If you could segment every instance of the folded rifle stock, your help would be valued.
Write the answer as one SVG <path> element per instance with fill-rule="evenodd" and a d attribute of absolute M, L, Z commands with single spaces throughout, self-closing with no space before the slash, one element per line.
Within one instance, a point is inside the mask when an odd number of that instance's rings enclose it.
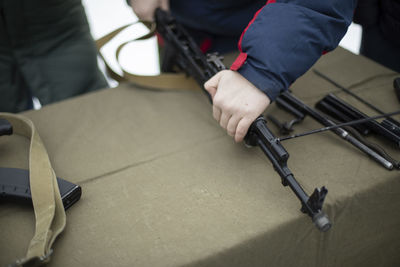
<path fill-rule="evenodd" d="M 180 24 L 167 12 L 157 9 L 155 15 L 157 26 L 157 31 L 161 35 L 165 42 L 162 69 L 163 72 L 171 71 L 175 66 L 195 79 L 212 102 L 211 97 L 203 87 L 204 83 L 219 71 L 226 69 L 217 53 L 204 55 L 194 41 Z M 309 197 L 299 184 L 290 170 L 287 165 L 289 154 L 281 144 L 274 134 L 270 131 L 263 116 L 259 116 L 251 125 L 244 141 L 249 145 L 254 146 L 259 146 L 272 164 L 275 170 L 280 175 L 283 186 L 289 186 L 301 202 L 301 211 L 309 215 L 318 229 L 322 231 L 330 230 L 331 224 L 326 214 L 322 210 L 322 206 L 328 190 L 324 187 L 315 189 L 312 195 Z"/>

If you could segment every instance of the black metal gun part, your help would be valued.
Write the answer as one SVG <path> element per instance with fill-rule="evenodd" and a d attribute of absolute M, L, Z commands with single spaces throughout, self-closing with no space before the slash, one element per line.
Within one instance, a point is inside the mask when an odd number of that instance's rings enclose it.
<path fill-rule="evenodd" d="M 333 94 L 329 94 L 326 96 L 316 104 L 316 108 L 326 113 L 331 116 L 335 119 L 341 122 L 347 122 L 362 119 L 370 117 L 351 105 Z M 397 147 L 400 147 L 400 126 L 398 122 L 393 119 L 389 118 L 384 120 L 380 123 L 374 120 L 368 121 L 355 127 L 353 127 L 361 133 L 365 135 L 373 132 L 377 135 L 387 140 L 395 143 Z"/>
<path fill-rule="evenodd" d="M 157 26 L 157 32 L 161 35 L 165 42 L 162 58 L 162 62 L 161 71 L 166 72 L 174 72 L 174 66 L 176 66 L 182 71 L 183 71 L 189 76 L 193 77 L 201 87 L 211 102 L 211 97 L 203 87 L 203 84 L 219 71 L 226 69 L 221 60 L 222 58 L 217 53 L 205 55 L 203 54 L 194 40 L 181 25 L 177 23 L 175 19 L 167 12 L 160 9 L 156 9 L 155 14 L 155 19 Z"/>
<path fill-rule="evenodd" d="M 168 61 L 164 65 L 169 68 L 163 71 L 171 70 L 175 65 L 195 79 L 207 94 L 211 102 L 212 100 L 203 87 L 204 83 L 219 71 L 226 69 L 218 54 L 212 54 L 204 55 L 200 50 L 194 40 L 190 37 L 182 26 L 180 26 L 170 14 L 157 8 L 155 15 L 157 26 L 157 30 L 164 40 L 168 49 L 164 50 L 172 52 L 174 56 L 164 55 L 164 60 Z M 310 197 L 305 192 L 296 180 L 287 165 L 289 155 L 276 137 L 269 129 L 264 118 L 260 116 L 252 123 L 246 136 L 245 141 L 248 145 L 257 146 L 261 149 L 271 162 L 274 168 L 280 176 L 284 186 L 289 186 L 301 202 L 301 211 L 309 215 L 318 229 L 322 231 L 327 231 L 332 225 L 327 216 L 322 210 L 322 206 L 328 190 L 324 187 L 315 189 L 313 193 Z M 175 59 L 175 63 L 170 61 Z"/>
<path fill-rule="evenodd" d="M 278 120 L 275 116 L 267 114 L 267 118 L 278 127 L 281 134 L 286 135 L 293 131 L 294 129 L 293 130 L 294 125 L 303 121 L 305 117 L 305 114 L 286 102 L 282 98 L 278 98 L 275 102 L 277 106 L 287 111 L 296 117 L 288 122 L 282 122 Z"/>
<path fill-rule="evenodd" d="M 19 202 L 32 204 L 31 194 L 29 182 L 29 171 L 21 169 L 9 168 L 0 168 L 0 198 L 1 202 L 6 201 Z M 75 184 L 69 182 L 60 178 L 57 178 L 61 198 L 63 202 L 64 208 L 66 210 L 79 200 L 81 196 L 81 187 Z"/>
<path fill-rule="evenodd" d="M 375 106 L 359 96 L 347 88 L 339 84 L 324 74 L 315 69 L 314 68 L 313 72 L 320 77 L 324 79 L 333 85 L 349 95 L 350 95 L 373 110 L 379 113 L 379 114 L 383 114 L 386 112 L 384 112 Z"/>
<path fill-rule="evenodd" d="M 13 129 L 11 124 L 6 120 L 4 119 L 0 119 L 0 136 L 5 135 L 11 135 L 13 133 Z"/>
<path fill-rule="evenodd" d="M 351 116 L 354 114 L 349 114 L 342 110 L 336 107 L 327 101 L 323 100 L 322 100 L 318 102 L 317 102 L 315 106 L 317 109 L 323 112 L 328 115 L 332 118 L 341 123 L 353 121 L 356 116 Z M 357 124 L 352 126 L 355 129 L 361 134 L 365 136 L 369 134 L 370 134 L 370 129 L 364 125 L 362 124 Z"/>
<path fill-rule="evenodd" d="M 393 84 L 394 90 L 398 100 L 399 100 L 400 103 L 400 77 L 396 78 L 395 78 L 393 82 Z"/>
<path fill-rule="evenodd" d="M 29 171 L 20 169 L 10 168 L 0 168 L 0 202 L 7 201 L 32 203 L 29 181 Z M 60 193 L 63 203 L 65 211 L 66 210 L 79 200 L 81 196 L 81 187 L 75 184 L 69 182 L 60 178 L 57 178 Z M 5 135 L 11 135 L 13 132 L 13 127 L 8 121 L 4 119 L 0 119 L 0 136 Z"/>
<path fill-rule="evenodd" d="M 381 115 L 378 115 L 348 122 L 340 123 L 333 125 L 307 131 L 306 132 L 298 133 L 288 136 L 277 138 L 281 141 L 291 140 L 292 139 L 302 137 L 309 135 L 323 132 L 335 129 L 336 128 L 346 127 L 364 123 L 368 121 L 379 119 L 386 117 L 387 117 L 400 114 L 400 110 L 394 112 Z M 357 133 L 356 132 L 357 137 L 362 138 L 364 138 L 362 136 Z M 355 130 L 351 130 L 351 133 L 355 133 Z M 345 129 L 349 129 L 351 128 L 347 128 Z"/>
<path fill-rule="evenodd" d="M 310 198 L 298 183 L 287 165 L 289 154 L 281 144 L 279 140 L 268 128 L 266 120 L 261 115 L 251 125 L 246 138 L 246 144 L 253 146 L 258 146 L 268 158 L 272 164 L 275 170 L 280 176 L 282 180 L 282 184 L 285 186 L 289 186 L 298 198 L 302 204 L 301 211 L 309 215 L 318 229 L 324 232 L 330 229 L 332 225 L 327 216 L 322 211 L 322 206 L 328 191 L 324 186 L 320 188 L 316 188 Z"/>
<path fill-rule="evenodd" d="M 339 84 L 324 74 L 315 69 L 314 68 L 313 72 L 320 77 L 324 79 L 338 88 L 349 95 L 350 95 L 373 110 L 380 114 L 384 114 L 386 113 L 374 105 L 370 103 L 356 94 L 354 93 L 350 90 Z M 394 90 L 397 97 L 400 102 L 400 77 L 394 79 L 393 84 Z M 398 126 L 400 126 L 400 122 L 391 118 L 386 119 L 390 122 L 388 125 L 392 125 L 394 124 Z"/>
<path fill-rule="evenodd" d="M 391 171 L 394 167 L 392 163 L 383 157 L 353 136 L 348 132 L 344 129 L 340 127 L 334 128 L 331 131 L 350 143 L 387 169 Z M 332 126 L 337 125 L 333 121 L 327 118 L 322 114 L 316 110 L 309 106 L 293 95 L 289 92 L 284 92 L 277 98 L 281 98 L 289 104 L 293 106 L 298 110 L 310 116 L 320 123 L 325 126 Z"/>

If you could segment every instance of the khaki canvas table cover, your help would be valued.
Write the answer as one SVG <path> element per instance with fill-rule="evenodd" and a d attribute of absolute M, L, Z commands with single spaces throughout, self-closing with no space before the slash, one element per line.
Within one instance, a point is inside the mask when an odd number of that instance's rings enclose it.
<path fill-rule="evenodd" d="M 388 171 L 330 132 L 288 141 L 283 144 L 290 154 L 289 165 L 295 176 L 309 194 L 315 187 L 325 185 L 329 191 L 324 208 L 334 225 L 327 233 L 321 233 L 312 224 L 310 218 L 299 211 L 300 203 L 289 188 L 283 187 L 278 176 L 267 159 L 258 148 L 249 149 L 233 141 L 213 119 L 207 98 L 200 91 L 164 91 L 146 90 L 124 84 L 117 88 L 90 94 L 44 107 L 42 110 L 24 113 L 34 121 L 46 147 L 57 175 L 82 186 L 82 199 L 67 211 L 67 228 L 55 244 L 55 251 L 49 266 L 400 266 L 400 171 Z M 389 112 L 400 108 L 392 87 L 392 82 L 396 74 L 362 57 L 338 49 L 322 58 L 314 67 L 339 83 Z M 34 229 L 34 217 L 31 207 L 3 202 L 0 207 L 0 265 L 5 265 L 23 256 Z M 374 113 L 310 71 L 292 86 L 295 95 L 312 105 L 329 92 L 334 92 L 369 114 Z M 28 168 L 28 141 L 19 136 L 0 137 L 0 167 Z M 321 126 L 308 116 L 304 122 L 296 126 L 296 133 Z M 398 159 L 400 154 L 392 144 L 378 141 L 384 148 Z M 267 111 L 282 119 L 291 118 L 273 105 Z"/>

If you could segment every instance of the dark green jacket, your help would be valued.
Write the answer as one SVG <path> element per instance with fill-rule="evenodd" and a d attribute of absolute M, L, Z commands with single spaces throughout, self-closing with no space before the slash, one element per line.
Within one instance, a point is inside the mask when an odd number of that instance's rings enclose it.
<path fill-rule="evenodd" d="M 0 111 L 17 112 L 30 108 L 31 96 L 37 97 L 42 104 L 46 104 L 108 86 L 97 66 L 96 49 L 89 28 L 84 10 L 80 0 L 0 0 Z"/>

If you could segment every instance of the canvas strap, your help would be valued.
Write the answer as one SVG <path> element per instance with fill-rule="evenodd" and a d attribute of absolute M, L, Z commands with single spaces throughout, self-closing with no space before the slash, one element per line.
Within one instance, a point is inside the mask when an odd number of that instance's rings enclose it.
<path fill-rule="evenodd" d="M 26 256 L 10 265 L 11 266 L 39 266 L 48 262 L 52 253 L 52 245 L 56 238 L 64 229 L 66 222 L 66 217 L 57 182 L 56 176 L 49 159 L 47 152 L 35 127 L 32 121 L 25 117 L 20 115 L 5 113 L 0 113 L 0 118 L 9 121 L 13 127 L 13 132 L 26 137 L 30 140 L 29 163 L 29 171 L 31 195 L 32 199 L 35 216 L 35 232 L 28 249 Z"/>
<path fill-rule="evenodd" d="M 121 65 L 119 61 L 119 56 L 122 49 L 128 44 L 136 41 L 149 39 L 155 35 L 156 27 L 154 22 L 137 21 L 133 23 L 122 26 L 97 40 L 96 43 L 100 55 L 105 63 L 107 71 L 112 78 L 119 82 L 129 82 L 134 84 L 139 87 L 160 90 L 201 90 L 201 89 L 195 80 L 183 73 L 163 73 L 159 75 L 146 76 L 142 75 L 137 75 L 127 72 Z M 117 47 L 115 54 L 116 60 L 123 73 L 121 76 L 112 69 L 104 58 L 101 53 L 101 48 L 121 32 L 127 28 L 139 23 L 143 23 L 149 30 L 147 34 L 121 44 Z"/>

